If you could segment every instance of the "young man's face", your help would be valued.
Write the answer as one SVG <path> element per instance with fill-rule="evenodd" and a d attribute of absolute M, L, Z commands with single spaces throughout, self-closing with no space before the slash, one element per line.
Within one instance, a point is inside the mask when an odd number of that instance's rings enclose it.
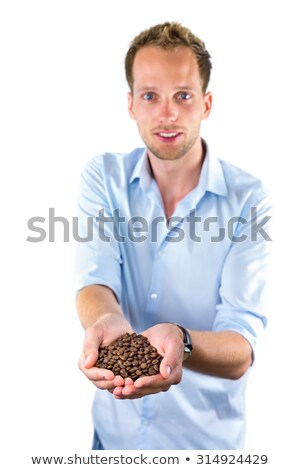
<path fill-rule="evenodd" d="M 152 46 L 145 46 L 137 52 L 133 66 L 133 93 L 129 93 L 128 98 L 129 115 L 136 120 L 140 135 L 149 151 L 158 158 L 165 160 L 174 160 L 182 157 L 189 153 L 200 149 L 200 129 L 201 121 L 209 116 L 211 105 L 211 93 L 202 93 L 202 84 L 196 59 L 194 53 L 186 47 L 180 47 L 170 50 L 165 50 Z"/>

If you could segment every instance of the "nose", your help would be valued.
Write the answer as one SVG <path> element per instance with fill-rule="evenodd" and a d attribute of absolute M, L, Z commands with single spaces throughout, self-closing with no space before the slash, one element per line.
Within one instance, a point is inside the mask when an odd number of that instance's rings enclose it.
<path fill-rule="evenodd" d="M 168 99 L 161 101 L 161 106 L 159 112 L 159 120 L 160 124 L 168 124 L 176 122 L 178 117 L 178 111 L 176 105 L 172 100 Z"/>

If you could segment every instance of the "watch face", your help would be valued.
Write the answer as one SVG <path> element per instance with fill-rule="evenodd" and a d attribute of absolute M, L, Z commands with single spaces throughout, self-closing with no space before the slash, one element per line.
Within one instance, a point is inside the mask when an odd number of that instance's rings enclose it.
<path fill-rule="evenodd" d="M 191 355 L 191 347 L 189 345 L 185 345 L 184 350 L 184 355 L 183 359 L 184 361 L 190 357 Z"/>
<path fill-rule="evenodd" d="M 183 361 L 183 362 L 187 360 L 191 355 L 191 352 L 186 350 L 184 350 Z"/>

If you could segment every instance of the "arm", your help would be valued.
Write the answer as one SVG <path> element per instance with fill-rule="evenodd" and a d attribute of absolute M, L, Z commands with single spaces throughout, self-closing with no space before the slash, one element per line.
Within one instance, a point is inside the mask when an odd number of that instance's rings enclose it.
<path fill-rule="evenodd" d="M 239 334 L 232 331 L 213 332 L 203 331 L 190 331 L 193 344 L 193 351 L 191 357 L 186 360 L 183 364 L 189 369 L 209 375 L 236 380 L 245 374 L 252 362 L 252 349 L 248 341 Z"/>
<path fill-rule="evenodd" d="M 78 314 L 82 325 L 85 329 L 96 322 L 99 318 L 108 313 L 114 313 L 122 316 L 123 314 L 116 299 L 114 294 L 111 289 L 103 285 L 90 285 L 80 290 L 77 296 L 76 303 Z"/>

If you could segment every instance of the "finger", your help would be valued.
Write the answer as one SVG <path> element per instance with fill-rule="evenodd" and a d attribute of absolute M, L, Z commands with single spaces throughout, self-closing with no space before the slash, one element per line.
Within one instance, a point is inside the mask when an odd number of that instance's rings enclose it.
<path fill-rule="evenodd" d="M 134 382 L 134 386 L 137 388 L 149 387 L 158 388 L 162 386 L 162 382 L 166 380 L 160 375 L 162 374 L 158 374 L 153 376 L 148 376 L 139 378 Z"/>
<path fill-rule="evenodd" d="M 124 398 L 123 395 L 123 388 L 125 387 L 115 387 L 113 391 L 113 394 L 115 398 L 120 399 Z"/>
<path fill-rule="evenodd" d="M 124 386 L 124 379 L 120 376 L 113 376 L 113 378 L 111 379 L 105 379 L 105 377 L 102 381 L 102 378 L 94 380 L 92 380 L 92 382 L 96 387 L 104 390 L 108 390 L 109 392 L 114 393 L 115 389 L 121 390 Z M 103 369 L 102 369 L 102 370 L 106 371 Z"/>
<path fill-rule="evenodd" d="M 126 379 L 125 377 L 125 385 L 133 385 L 134 383 L 134 382 L 131 378 L 127 377 Z"/>
<path fill-rule="evenodd" d="M 141 391 L 138 389 L 133 385 L 126 385 L 122 390 L 122 394 L 123 398 L 138 398 L 143 395 L 141 395 Z"/>
<path fill-rule="evenodd" d="M 94 381 L 103 380 L 107 381 L 111 381 L 115 379 L 115 377 L 111 370 L 102 369 L 95 367 L 89 368 L 91 369 L 83 368 L 81 369 L 82 371 L 89 380 Z"/>
<path fill-rule="evenodd" d="M 141 388 L 137 389 L 136 387 L 132 386 L 125 386 L 122 391 L 122 394 L 123 398 L 129 399 L 133 399 L 140 398 L 144 396 L 166 391 L 169 389 L 171 384 L 166 385 L 168 384 L 165 383 L 163 387 L 157 388 L 149 387 Z"/>
<path fill-rule="evenodd" d="M 106 390 L 112 393 L 114 393 L 113 392 L 115 388 L 114 381 L 112 380 L 97 380 L 91 382 L 98 388 L 102 390 Z"/>
<path fill-rule="evenodd" d="M 168 390 L 172 384 L 171 380 L 164 379 L 159 373 L 155 376 L 148 377 L 144 377 L 137 379 L 134 383 L 134 387 L 136 392 L 139 390 L 143 395 L 148 394 L 155 393 Z M 131 393 L 132 388 L 126 388 L 126 384 L 123 390 L 123 394 Z"/>
<path fill-rule="evenodd" d="M 126 381 L 126 378 L 124 381 L 124 378 L 119 375 L 117 375 L 116 377 L 115 375 L 114 383 L 115 387 L 123 387 Z"/>

